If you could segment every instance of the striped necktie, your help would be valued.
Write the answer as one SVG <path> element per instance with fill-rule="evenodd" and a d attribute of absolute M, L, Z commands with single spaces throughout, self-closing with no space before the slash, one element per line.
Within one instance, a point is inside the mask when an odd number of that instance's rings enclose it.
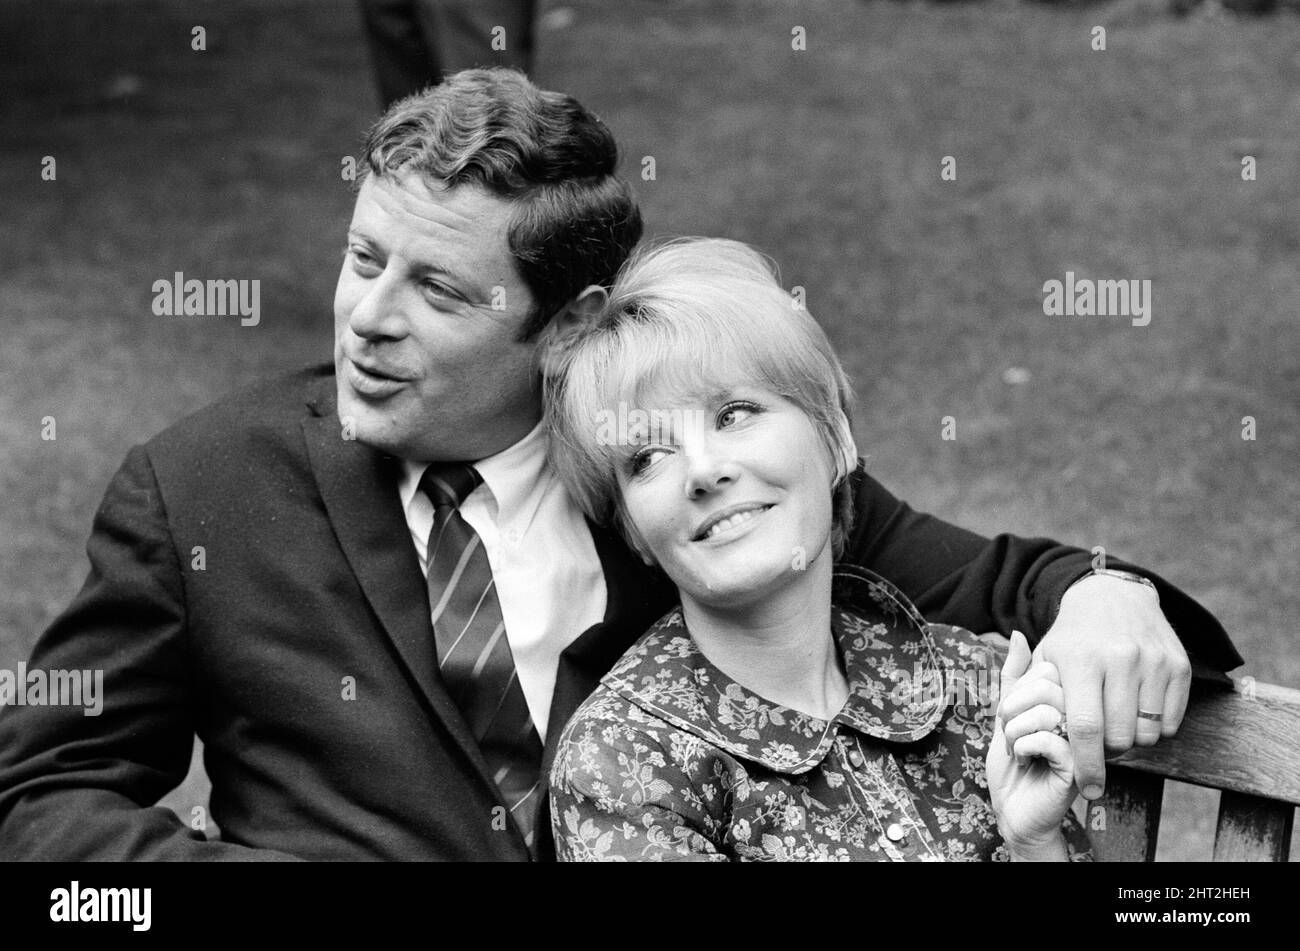
<path fill-rule="evenodd" d="M 434 463 L 425 472 L 419 485 L 434 504 L 434 520 L 428 543 L 428 587 L 441 676 L 454 703 L 460 709 L 481 750 L 506 805 L 535 856 L 534 831 L 537 808 L 544 790 L 539 789 L 542 746 L 519 682 L 487 554 L 479 536 L 458 511 L 459 505 L 483 480 L 475 469 L 464 463 Z"/>

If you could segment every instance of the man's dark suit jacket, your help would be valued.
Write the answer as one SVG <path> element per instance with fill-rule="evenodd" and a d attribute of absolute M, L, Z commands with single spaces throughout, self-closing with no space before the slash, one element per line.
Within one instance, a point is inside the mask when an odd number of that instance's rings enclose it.
<path fill-rule="evenodd" d="M 36 644 L 31 667 L 105 671 L 103 713 L 87 718 L 80 707 L 10 706 L 0 712 L 0 858 L 121 859 L 527 859 L 526 848 L 512 824 L 502 830 L 500 800 L 478 750 L 438 678 L 426 588 L 397 494 L 398 462 L 341 437 L 332 367 L 321 366 L 224 399 L 131 451 L 105 494 L 88 545 L 91 572 L 81 592 Z M 855 474 L 857 514 L 846 557 L 895 581 L 929 619 L 980 631 L 1022 629 L 1034 642 L 1051 624 L 1065 588 L 1089 570 L 1089 553 L 1044 539 L 984 538 L 912 510 L 860 470 Z M 673 604 L 672 591 L 609 533 L 592 528 L 609 590 L 605 620 L 582 633 L 561 657 L 551 711 L 546 767 L 565 721 L 622 652 Z M 1189 597 L 1147 572 L 1158 584 L 1163 609 L 1190 652 L 1220 671 L 1242 663 L 1220 625 Z M 208 841 L 155 802 L 185 778 L 195 734 L 202 738 L 220 841 Z"/>

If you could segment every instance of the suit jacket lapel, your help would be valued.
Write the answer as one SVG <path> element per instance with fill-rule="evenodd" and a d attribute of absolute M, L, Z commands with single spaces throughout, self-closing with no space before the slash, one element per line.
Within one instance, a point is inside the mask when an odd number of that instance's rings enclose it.
<path fill-rule="evenodd" d="M 324 505 L 343 552 L 370 605 L 413 680 L 439 720 L 491 788 L 490 773 L 478 747 L 437 673 L 437 658 L 427 590 L 398 495 L 399 462 L 353 440 L 344 440 L 335 411 L 332 376 L 327 382 L 329 389 L 309 405 L 315 415 L 304 420 L 303 426 L 311 464 Z"/>

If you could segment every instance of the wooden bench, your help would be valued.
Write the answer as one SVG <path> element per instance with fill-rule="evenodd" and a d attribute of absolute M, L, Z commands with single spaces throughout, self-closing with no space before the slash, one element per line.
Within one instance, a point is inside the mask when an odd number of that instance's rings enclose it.
<path fill-rule="evenodd" d="M 1288 861 L 1295 807 L 1300 804 L 1300 691 L 1257 682 L 1248 677 L 1233 681 L 1234 689 L 1211 683 L 1194 682 L 1186 714 L 1177 735 L 1149 748 L 1136 748 L 1108 761 L 1105 796 L 1088 804 L 1087 823 L 1097 861 L 1154 861 L 1165 778 L 1222 790 L 1212 860 L 1217 861 Z"/>

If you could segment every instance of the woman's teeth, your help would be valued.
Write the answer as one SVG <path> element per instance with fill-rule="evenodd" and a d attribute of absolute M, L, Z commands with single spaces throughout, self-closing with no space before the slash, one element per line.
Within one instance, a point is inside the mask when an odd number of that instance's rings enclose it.
<path fill-rule="evenodd" d="M 766 511 L 770 506 L 752 509 L 737 513 L 713 525 L 706 533 L 704 538 L 708 539 L 719 533 L 744 522 Z"/>

